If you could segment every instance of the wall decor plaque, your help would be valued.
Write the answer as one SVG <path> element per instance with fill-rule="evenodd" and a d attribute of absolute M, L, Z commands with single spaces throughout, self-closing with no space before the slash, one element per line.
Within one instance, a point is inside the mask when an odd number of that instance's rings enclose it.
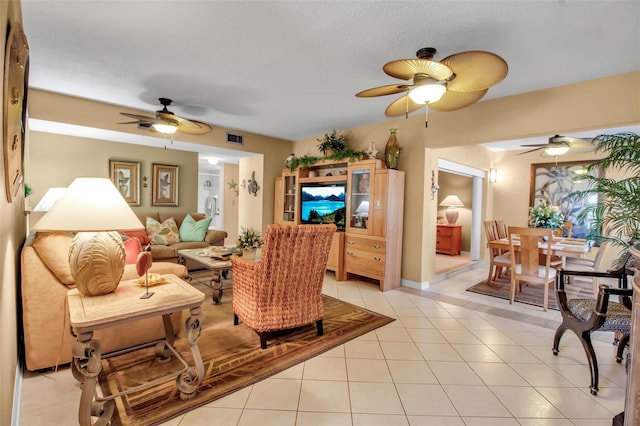
<path fill-rule="evenodd" d="M 3 108 L 3 120 L 4 124 L 3 145 L 6 193 L 8 202 L 12 202 L 18 195 L 23 179 L 24 145 L 25 141 L 29 55 L 29 46 L 21 25 L 17 23 L 11 23 L 5 51 L 3 97 L 4 101 Z"/>

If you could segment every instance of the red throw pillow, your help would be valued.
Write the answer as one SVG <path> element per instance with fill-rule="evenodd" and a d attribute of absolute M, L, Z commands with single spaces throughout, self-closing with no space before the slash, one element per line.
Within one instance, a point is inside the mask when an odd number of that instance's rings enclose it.
<path fill-rule="evenodd" d="M 121 234 L 123 234 L 131 238 L 136 238 L 139 240 L 140 244 L 145 245 L 149 244 L 150 240 L 147 234 L 146 229 L 142 229 L 138 230 L 126 231 L 121 231 Z"/>
<path fill-rule="evenodd" d="M 137 238 L 133 237 L 124 241 L 125 250 L 126 254 L 125 264 L 135 264 L 137 260 L 138 255 L 142 250 L 140 242 Z"/>

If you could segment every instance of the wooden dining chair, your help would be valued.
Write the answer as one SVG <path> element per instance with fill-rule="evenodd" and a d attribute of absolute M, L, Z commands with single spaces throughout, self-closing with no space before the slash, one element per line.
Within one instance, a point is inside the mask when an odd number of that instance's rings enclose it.
<path fill-rule="evenodd" d="M 540 284 L 544 285 L 544 293 L 543 308 L 546 312 L 548 305 L 548 300 L 549 286 L 554 284 L 556 276 L 556 269 L 551 268 L 550 264 L 552 248 L 552 230 L 544 228 L 508 227 L 510 251 L 511 276 L 510 295 L 510 303 L 513 303 L 517 289 L 520 290 L 522 282 L 533 284 Z M 541 257 L 544 259 L 541 265 Z M 519 244 L 516 242 L 519 237 Z M 546 236 L 546 241 L 542 241 Z M 519 250 L 518 254 L 515 250 Z"/>
<path fill-rule="evenodd" d="M 500 239 L 500 238 L 496 221 L 492 220 L 484 221 L 485 232 L 489 249 L 489 258 L 490 262 L 489 271 L 487 282 L 489 284 L 493 281 L 497 280 L 502 274 L 505 268 L 510 268 L 509 252 L 506 250 L 497 249 L 490 246 L 488 242 Z"/>
<path fill-rule="evenodd" d="M 601 268 L 601 264 L 609 241 L 603 241 L 597 251 L 593 259 L 576 257 L 566 257 L 563 268 L 568 270 L 577 271 L 590 272 L 599 271 Z M 591 279 L 593 283 L 593 289 L 594 297 L 598 296 L 599 282 L 599 278 L 596 274 L 595 276 L 587 276 L 587 278 Z M 572 283 L 573 276 L 571 276 L 568 281 Z"/>
<path fill-rule="evenodd" d="M 496 220 L 495 223 L 496 223 L 497 231 L 498 235 L 500 239 L 507 238 L 508 238 L 508 227 L 505 221 L 503 220 Z"/>
<path fill-rule="evenodd" d="M 572 222 L 568 221 L 564 221 L 562 225 L 553 232 L 554 236 L 557 237 L 562 237 L 571 238 L 572 232 L 572 226 L 573 226 Z"/>

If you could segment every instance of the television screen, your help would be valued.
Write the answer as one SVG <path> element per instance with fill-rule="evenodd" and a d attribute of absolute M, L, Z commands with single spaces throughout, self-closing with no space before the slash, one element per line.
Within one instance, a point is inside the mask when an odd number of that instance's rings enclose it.
<path fill-rule="evenodd" d="M 301 223 L 310 224 L 332 223 L 336 225 L 338 229 L 345 229 L 345 222 L 346 210 L 345 205 L 346 183 L 338 183 L 336 184 L 319 184 L 313 185 L 309 184 L 301 186 Z"/>

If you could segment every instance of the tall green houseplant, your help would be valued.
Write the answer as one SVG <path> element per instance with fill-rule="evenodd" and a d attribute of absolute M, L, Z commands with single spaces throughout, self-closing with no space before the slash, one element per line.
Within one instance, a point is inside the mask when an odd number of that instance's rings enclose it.
<path fill-rule="evenodd" d="M 583 175 L 588 181 L 588 186 L 586 190 L 575 192 L 570 196 L 582 198 L 597 196 L 598 202 L 587 207 L 579 213 L 578 219 L 582 221 L 591 217 L 593 221 L 590 231 L 589 238 L 598 241 L 607 240 L 619 247 L 626 248 L 640 240 L 640 135 L 630 132 L 624 132 L 611 135 L 601 134 L 592 140 L 596 148 L 596 153 L 603 153 L 607 155 L 588 166 L 589 171 L 594 171 L 601 168 L 605 176 Z M 607 176 L 607 171 L 618 171 L 627 177 L 617 180 Z M 608 235 L 603 235 L 603 229 L 609 230 Z"/>

